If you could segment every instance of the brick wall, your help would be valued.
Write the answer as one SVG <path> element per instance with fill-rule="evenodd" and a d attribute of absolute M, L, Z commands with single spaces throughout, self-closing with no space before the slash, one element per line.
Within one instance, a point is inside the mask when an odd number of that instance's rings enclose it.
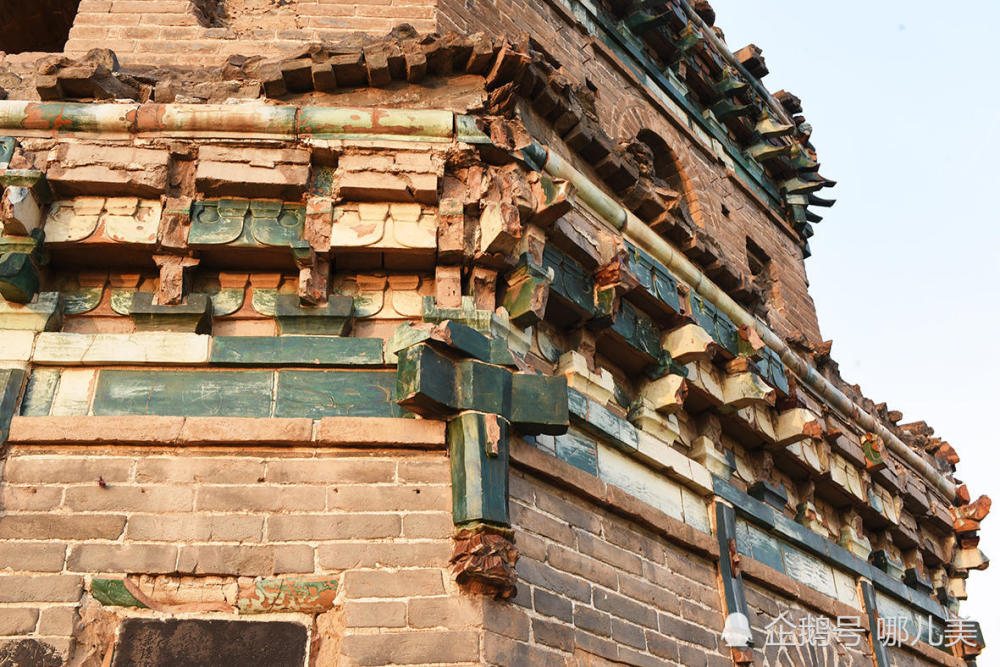
<path fill-rule="evenodd" d="M 490 603 L 485 615 L 484 657 L 489 664 L 564 664 L 568 659 L 584 664 L 603 664 L 602 659 L 633 665 L 732 665 L 731 659 L 719 649 L 718 634 L 723 626 L 715 563 L 621 517 L 529 475 L 512 471 L 510 480 L 512 521 L 520 554 L 518 592 L 513 604 Z"/>
<path fill-rule="evenodd" d="M 224 57 L 232 54 L 255 55 L 275 55 L 302 47 L 304 41 L 338 39 L 357 30 L 382 35 L 404 21 L 423 33 L 433 31 L 436 20 L 436 0 L 270 0 L 222 0 L 218 3 L 224 11 L 209 17 L 201 6 L 208 8 L 216 3 L 184 0 L 81 0 L 78 13 L 65 48 L 67 54 L 80 54 L 94 48 L 112 48 L 124 64 L 219 65 Z"/>
<path fill-rule="evenodd" d="M 460 596 L 446 565 L 451 553 L 451 505 L 448 461 L 443 453 L 334 453 L 312 456 L 299 452 L 260 452 L 148 450 L 15 447 L 9 453 L 1 485 L 4 513 L 0 521 L 0 558 L 7 569 L 0 576 L 0 634 L 9 637 L 38 637 L 61 653 L 69 648 L 77 605 L 94 575 L 163 575 L 171 585 L 198 589 L 235 577 L 331 573 L 339 577 L 339 604 L 330 613 L 342 656 L 366 664 L 386 662 L 471 662 L 479 659 L 479 633 L 468 627 L 482 623 L 474 599 Z M 104 607 L 128 615 L 122 607 Z"/>
<path fill-rule="evenodd" d="M 671 119 L 615 62 L 615 58 L 587 34 L 571 25 L 563 14 L 546 1 L 525 3 L 518 0 L 498 0 L 492 3 L 469 3 L 464 0 L 439 0 L 438 27 L 440 31 L 454 30 L 461 33 L 518 34 L 526 32 L 560 62 L 565 72 L 579 83 L 590 82 L 597 87 L 596 105 L 603 127 L 611 137 L 630 139 L 641 129 L 648 128 L 660 136 L 677 156 L 694 220 L 721 249 L 723 255 L 750 276 L 746 253 L 746 238 L 750 237 L 771 258 L 771 273 L 774 283 L 772 300 L 768 303 L 770 324 L 780 334 L 788 336 L 798 332 L 814 343 L 821 340 L 814 302 L 807 292 L 808 282 L 801 252 L 794 241 L 782 231 L 760 201 L 748 194 L 712 153 L 693 139 L 683 119 Z"/>

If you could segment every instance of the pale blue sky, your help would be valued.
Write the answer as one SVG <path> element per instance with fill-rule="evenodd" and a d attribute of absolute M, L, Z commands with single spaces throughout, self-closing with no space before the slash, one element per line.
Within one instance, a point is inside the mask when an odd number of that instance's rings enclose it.
<path fill-rule="evenodd" d="M 996 384 L 1000 379 L 997 280 L 1000 263 L 1000 214 L 994 200 L 1000 189 L 995 167 L 1000 151 L 1000 97 L 995 76 L 1000 3 L 983 0 L 952 5 L 924 0 L 808 2 L 785 0 L 712 0 L 721 27 L 732 51 L 752 42 L 762 48 L 770 73 L 763 81 L 771 91 L 786 89 L 801 97 L 825 177 L 839 181 L 836 187 L 818 194 L 839 200 L 833 209 L 816 209 L 823 217 L 810 244 L 814 256 L 805 261 L 824 339 L 834 339 L 832 353 L 847 381 L 860 384 L 867 396 L 904 412 L 904 421 L 924 420 L 955 447 L 962 459 L 957 471 L 975 496 L 986 492 L 999 502 L 994 513 L 1000 515 L 1000 454 L 994 430 L 1000 410 Z M 963 613 L 982 621 L 989 647 L 980 664 L 1000 664 L 1000 613 L 1000 560 L 990 570 L 972 573 Z M 981 546 L 988 555 L 1000 559 L 1000 519 L 993 515 L 985 521 Z"/>

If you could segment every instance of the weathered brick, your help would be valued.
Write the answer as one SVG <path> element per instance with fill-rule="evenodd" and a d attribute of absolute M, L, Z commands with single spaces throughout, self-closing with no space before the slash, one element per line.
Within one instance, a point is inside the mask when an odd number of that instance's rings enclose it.
<path fill-rule="evenodd" d="M 580 551 L 608 564 L 620 570 L 637 574 L 642 573 L 642 566 L 641 559 L 633 553 L 609 544 L 603 540 L 584 531 L 576 531 L 577 545 Z"/>
<path fill-rule="evenodd" d="M 556 569 L 547 563 L 542 563 L 528 557 L 522 556 L 516 565 L 516 569 L 520 578 L 529 583 L 562 593 L 576 600 L 589 603 L 591 599 L 591 585 L 586 581 L 566 574 Z"/>
<path fill-rule="evenodd" d="M 34 603 L 49 602 L 74 602 L 78 600 L 81 594 L 83 581 L 81 576 L 56 574 L 35 576 L 0 574 L 0 602 L 30 602 Z"/>
<path fill-rule="evenodd" d="M 30 608 L 14 608 L 6 607 L 0 609 L 0 636 L 22 635 L 32 633 L 35 629 L 39 614 L 39 610 Z"/>
<path fill-rule="evenodd" d="M 115 539 L 120 536 L 125 525 L 125 517 L 121 515 L 95 514 L 9 514 L 0 518 L 0 539 L 64 539 L 69 540 L 92 539 Z"/>
<path fill-rule="evenodd" d="M 482 604 L 480 600 L 466 596 L 448 596 L 444 597 L 423 597 L 413 598 L 408 601 L 408 616 L 410 626 L 414 628 L 433 628 L 438 627 L 451 628 L 474 627 L 480 625 L 482 614 Z"/>
<path fill-rule="evenodd" d="M 391 460 L 363 459 L 336 459 L 280 460 L 268 462 L 266 480 L 271 483 L 286 484 L 290 483 L 321 484 L 386 483 L 395 481 L 396 462 Z"/>
<path fill-rule="evenodd" d="M 74 631 L 74 624 L 76 619 L 77 611 L 75 607 L 69 606 L 57 606 L 55 607 L 47 607 L 41 610 L 37 630 L 38 634 L 45 636 L 71 636 Z"/>
<path fill-rule="evenodd" d="M 129 517 L 126 529 L 126 538 L 132 540 L 155 541 L 205 541 L 216 542 L 239 541 L 260 542 L 263 536 L 264 516 L 175 514 L 163 515 L 136 514 Z"/>
<path fill-rule="evenodd" d="M 276 487 L 257 485 L 198 488 L 196 506 L 200 511 L 312 511 L 325 509 L 326 501 L 326 489 L 320 487 L 298 486 Z"/>
<path fill-rule="evenodd" d="M 519 642 L 495 633 L 486 632 L 483 638 L 483 657 L 490 665 L 530 665 L 534 667 L 565 667 L 567 660 L 563 654 L 523 642 Z"/>
<path fill-rule="evenodd" d="M 426 513 L 407 513 L 402 516 L 402 535 L 408 538 L 443 538 L 451 536 L 454 530 L 451 513 L 442 512 L 430 512 Z"/>
<path fill-rule="evenodd" d="M 370 601 L 348 600 L 344 606 L 344 614 L 345 624 L 348 628 L 359 627 L 405 627 L 407 623 L 407 604 L 402 601 Z"/>
<path fill-rule="evenodd" d="M 533 594 L 533 604 L 535 611 L 541 614 L 558 618 L 570 624 L 573 619 L 573 607 L 572 602 L 568 599 L 541 589 L 535 588 Z"/>
<path fill-rule="evenodd" d="M 4 468 L 4 478 L 8 483 L 19 484 L 42 484 L 87 482 L 95 484 L 102 478 L 108 483 L 124 482 L 129 479 L 132 461 L 130 458 L 120 458 L 102 457 L 98 458 L 34 456 L 17 456 L 9 459 Z"/>
<path fill-rule="evenodd" d="M 651 584 L 647 580 L 620 574 L 619 579 L 621 593 L 631 598 L 654 606 L 661 610 L 676 614 L 680 614 L 682 606 L 679 598 L 671 591 L 665 587 Z M 688 604 L 684 607 L 693 605 Z"/>
<path fill-rule="evenodd" d="M 67 559 L 66 568 L 71 571 L 80 572 L 112 572 L 135 573 L 169 573 L 174 571 L 177 560 L 177 547 L 170 545 L 123 544 L 80 544 L 71 546 Z"/>
<path fill-rule="evenodd" d="M 708 630 L 702 627 L 667 614 L 659 614 L 659 632 L 668 636 L 682 638 L 686 641 L 696 643 L 714 651 L 717 646 L 717 632 Z"/>
<path fill-rule="evenodd" d="M 451 510 L 451 488 L 443 486 L 406 486 L 402 485 L 388 486 L 359 486 L 332 487 L 327 490 L 328 509 L 334 510 L 376 511 L 427 510 Z"/>
<path fill-rule="evenodd" d="M 543 645 L 569 652 L 573 650 L 575 646 L 575 634 L 572 626 L 543 620 L 543 619 L 536 618 L 532 620 L 532 631 L 534 640 Z"/>
<path fill-rule="evenodd" d="M 450 466 L 447 459 L 439 458 L 422 457 L 411 459 L 403 459 L 398 462 L 398 482 L 405 483 L 451 484 L 451 478 Z"/>
<path fill-rule="evenodd" d="M 321 567 L 329 569 L 340 570 L 363 567 L 404 567 L 423 566 L 430 567 L 447 565 L 453 551 L 450 541 L 437 541 L 435 542 L 338 542 L 321 545 L 318 549 L 318 562 Z"/>
<path fill-rule="evenodd" d="M 352 598 L 385 597 L 389 598 L 439 595 L 444 593 L 442 571 L 434 569 L 408 569 L 391 572 L 376 570 L 353 570 L 345 574 L 344 586 L 347 596 Z"/>
<path fill-rule="evenodd" d="M 528 641 L 530 634 L 530 619 L 522 608 L 489 600 L 484 600 L 483 627 L 486 631 L 494 632 L 521 641 Z"/>
<path fill-rule="evenodd" d="M 177 562 L 177 571 L 184 573 L 230 575 L 263 576 L 279 573 L 306 573 L 314 571 L 313 548 L 306 545 L 262 546 L 233 546 L 195 545 L 181 547 Z"/>
<path fill-rule="evenodd" d="M 646 644 L 644 630 L 639 626 L 617 618 L 612 618 L 612 638 L 621 644 L 625 644 L 642 650 L 646 650 Z"/>
<path fill-rule="evenodd" d="M 62 502 L 63 487 L 53 486 L 13 486 L 9 484 L 2 484 L 2 498 L 3 506 L 7 511 L 44 510 L 56 509 Z"/>
<path fill-rule="evenodd" d="M 455 632 L 428 632 L 382 633 L 374 635 L 347 635 L 342 641 L 342 652 L 354 663 L 364 665 L 459 662 L 473 662 L 479 659 L 479 633 L 471 631 L 457 631 Z"/>
<path fill-rule="evenodd" d="M 268 538 L 273 541 L 320 540 L 336 540 L 398 537 L 401 533 L 402 520 L 399 514 L 379 513 L 275 515 L 268 518 Z"/>
<path fill-rule="evenodd" d="M 142 483 L 190 483 L 199 482 L 209 484 L 253 484 L 264 476 L 265 466 L 264 461 L 242 458 L 236 459 L 231 457 L 193 458 L 176 456 L 167 458 L 155 458 L 143 457 L 136 462 L 136 481 Z"/>
<path fill-rule="evenodd" d="M 66 548 L 64 544 L 49 542 L 45 543 L 15 542 L 7 540 L 0 543 L 0 568 L 18 571 L 49 572 L 57 572 L 63 569 Z"/>
<path fill-rule="evenodd" d="M 87 487 L 75 486 L 66 488 L 64 500 L 65 507 L 71 510 L 96 511 L 118 510 L 148 512 L 167 512 L 186 511 L 192 509 L 194 492 L 192 488 L 184 486 L 139 486 L 109 485 L 105 489 L 96 484 Z"/>
<path fill-rule="evenodd" d="M 592 608 L 579 605 L 574 605 L 573 616 L 573 623 L 579 628 L 588 632 L 603 636 L 610 636 L 611 632 L 611 617 L 609 614 L 592 609 Z"/>
<path fill-rule="evenodd" d="M 657 629 L 657 615 L 655 610 L 616 593 L 594 588 L 594 606 L 598 609 L 607 611 L 616 616 L 653 629 Z"/>
<path fill-rule="evenodd" d="M 617 574 L 614 568 L 604 563 L 565 548 L 554 545 L 550 545 L 548 549 L 548 559 L 552 566 L 564 571 L 574 574 L 588 581 L 592 581 L 613 589 L 617 587 Z"/>
<path fill-rule="evenodd" d="M 576 541 L 573 531 L 568 524 L 543 514 L 516 501 L 511 501 L 510 506 L 511 524 L 523 529 L 572 547 Z"/>

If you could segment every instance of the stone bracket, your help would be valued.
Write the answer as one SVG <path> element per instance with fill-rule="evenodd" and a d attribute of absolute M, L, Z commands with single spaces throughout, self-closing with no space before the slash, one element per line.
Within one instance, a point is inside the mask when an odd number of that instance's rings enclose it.
<path fill-rule="evenodd" d="M 439 352 L 426 343 L 418 343 L 398 351 L 397 399 L 399 404 L 415 413 L 434 418 L 447 418 L 461 411 L 470 410 L 499 415 L 511 422 L 521 433 L 561 435 L 568 429 L 568 406 L 566 378 L 518 373 L 473 359 L 454 359 Z"/>
<path fill-rule="evenodd" d="M 330 295 L 325 304 L 312 307 L 301 306 L 299 294 L 278 294 L 275 303 L 275 317 L 281 334 L 321 334 L 342 336 L 348 334 L 354 322 L 354 298 L 346 295 Z"/>
<path fill-rule="evenodd" d="M 137 331 L 166 331 L 196 333 L 210 333 L 212 324 L 212 301 L 206 294 L 189 294 L 186 304 L 154 304 L 154 294 L 147 292 L 133 292 L 128 313 L 135 323 Z"/>

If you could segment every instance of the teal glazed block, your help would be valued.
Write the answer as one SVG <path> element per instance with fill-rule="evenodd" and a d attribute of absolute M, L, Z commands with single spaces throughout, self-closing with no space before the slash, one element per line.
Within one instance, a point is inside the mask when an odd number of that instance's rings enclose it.
<path fill-rule="evenodd" d="M 594 441 L 571 433 L 558 436 L 555 440 L 555 453 L 557 457 L 575 467 L 596 477 L 598 476 L 596 445 Z"/>
<path fill-rule="evenodd" d="M 94 415 L 130 415 L 241 417 L 271 417 L 273 371 L 156 371 L 100 370 L 93 405 Z"/>
<path fill-rule="evenodd" d="M 131 303 L 129 307 L 129 314 L 135 323 L 137 331 L 166 331 L 177 332 L 210 333 L 212 324 L 213 306 L 211 299 L 205 294 L 189 294 L 186 298 L 187 303 L 174 305 L 159 305 L 153 303 L 154 294 L 149 292 L 134 292 L 131 296 Z"/>
<path fill-rule="evenodd" d="M 273 337 L 259 336 L 235 337 L 217 336 L 213 338 L 210 363 L 221 365 L 303 365 L 326 366 L 378 366 L 384 363 L 383 347 L 385 342 L 379 338 L 363 338 L 320 336 L 283 336 Z"/>
<path fill-rule="evenodd" d="M 537 434 L 560 435 L 567 432 L 569 424 L 568 401 L 568 386 L 565 378 L 524 373 L 515 373 L 512 377 L 512 403 L 510 415 L 510 421 L 514 423 L 519 432 L 526 434 Z"/>
<path fill-rule="evenodd" d="M 509 526 L 508 493 L 509 450 L 509 423 L 501 417 L 475 412 L 465 412 L 448 423 L 447 438 L 450 452 L 453 502 L 453 522 L 457 525 L 475 521 L 486 522 L 502 526 Z"/>
<path fill-rule="evenodd" d="M 51 408 L 61 371 L 57 369 L 43 368 L 35 368 L 29 377 L 21 407 L 21 416 L 48 416 Z"/>
<path fill-rule="evenodd" d="M 11 420 L 14 414 L 26 373 L 23 369 L 0 369 L 0 444 L 6 441 Z"/>
<path fill-rule="evenodd" d="M 405 417 L 409 414 L 396 403 L 396 372 L 391 370 L 382 371 L 364 370 L 279 370 L 274 417 L 299 417 L 316 418 L 339 416 L 364 417 Z"/>
<path fill-rule="evenodd" d="M 354 320 L 354 298 L 344 295 L 329 295 L 327 304 L 315 307 L 302 307 L 296 294 L 278 294 L 275 299 L 275 318 L 282 334 L 327 335 L 344 336 L 349 332 Z"/>
<path fill-rule="evenodd" d="M 458 401 L 456 381 L 457 371 L 454 361 L 442 355 L 426 344 L 421 343 L 401 350 L 398 355 L 396 396 L 401 405 L 424 416 L 434 416 L 453 412 Z"/>

